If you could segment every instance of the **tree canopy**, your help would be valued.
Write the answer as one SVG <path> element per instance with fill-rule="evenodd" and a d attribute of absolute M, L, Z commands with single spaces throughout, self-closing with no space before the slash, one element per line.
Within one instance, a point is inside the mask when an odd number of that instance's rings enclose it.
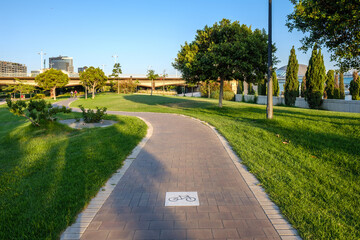
<path fill-rule="evenodd" d="M 181 48 L 173 64 L 174 68 L 180 71 L 184 79 L 188 82 L 194 82 L 212 80 L 220 80 L 219 106 L 222 107 L 223 87 L 223 81 L 228 80 L 239 79 L 244 80 L 249 83 L 253 83 L 263 79 L 267 69 L 267 35 L 264 30 L 255 29 L 254 31 L 249 27 L 236 21 L 232 22 L 228 19 L 224 19 L 210 27 L 206 25 L 203 30 L 198 30 L 194 40 L 190 43 L 185 42 Z"/>
<path fill-rule="evenodd" d="M 286 24 L 290 30 L 296 29 L 308 34 L 302 38 L 301 43 L 303 44 L 302 49 L 306 51 L 316 43 L 322 46 L 326 46 L 332 53 L 331 59 L 338 62 L 338 65 L 344 70 L 351 68 L 360 69 L 360 23 L 360 1 L 356 0 L 336 0 L 332 1 L 320 0 L 290 0 L 294 5 L 294 12 L 287 16 L 288 19 Z"/>
<path fill-rule="evenodd" d="M 69 79 L 68 75 L 64 73 L 60 70 L 57 70 L 52 68 L 42 73 L 35 77 L 35 81 L 38 85 L 41 88 L 45 90 L 51 90 L 54 97 L 55 100 L 56 98 L 56 88 L 63 87 L 68 84 L 69 80 Z"/>
<path fill-rule="evenodd" d="M 151 80 L 151 94 L 152 96 L 154 86 L 153 81 L 154 80 L 160 77 L 159 76 L 158 74 L 155 74 L 155 71 L 151 69 L 150 68 L 147 72 L 147 78 Z"/>
<path fill-rule="evenodd" d="M 95 94 L 95 90 L 105 85 L 107 78 L 104 72 L 99 68 L 95 68 L 91 66 L 92 67 L 87 68 L 85 71 L 80 73 L 80 80 L 82 84 L 86 87 L 89 87 L 92 91 L 92 97 L 94 100 Z"/>

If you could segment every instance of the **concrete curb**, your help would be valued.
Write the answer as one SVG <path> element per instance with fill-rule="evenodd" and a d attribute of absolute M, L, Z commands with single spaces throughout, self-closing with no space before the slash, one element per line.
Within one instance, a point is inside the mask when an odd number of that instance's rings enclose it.
<path fill-rule="evenodd" d="M 147 121 L 140 117 L 137 117 L 146 123 L 148 127 L 147 134 L 133 150 L 131 154 L 126 158 L 122 167 L 115 172 L 112 176 L 106 183 L 99 191 L 96 196 L 92 199 L 88 205 L 85 210 L 78 214 L 76 222 L 67 228 L 62 234 L 60 238 L 62 240 L 76 240 L 80 239 L 82 235 L 86 230 L 89 225 L 92 221 L 95 216 L 103 205 L 125 173 L 152 135 L 153 133 L 153 128 L 151 124 Z"/>
<path fill-rule="evenodd" d="M 247 184 L 262 208 L 263 208 L 264 212 L 280 236 L 284 240 L 301 240 L 301 238 L 296 230 L 291 225 L 282 215 L 278 207 L 271 200 L 268 196 L 263 188 L 259 185 L 260 183 L 254 175 L 248 171 L 246 167 L 241 163 L 242 161 L 233 150 L 228 141 L 217 131 L 215 127 L 206 122 L 193 117 L 188 116 L 180 114 L 177 114 L 184 117 L 190 118 L 199 122 L 209 127 L 217 136 L 238 170 Z"/>

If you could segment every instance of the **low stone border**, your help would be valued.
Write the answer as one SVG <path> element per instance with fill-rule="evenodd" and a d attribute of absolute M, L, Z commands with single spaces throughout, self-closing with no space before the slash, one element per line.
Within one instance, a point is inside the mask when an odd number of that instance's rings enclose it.
<path fill-rule="evenodd" d="M 151 124 L 142 118 L 138 117 L 147 124 L 148 128 L 146 136 L 142 139 L 140 143 L 132 150 L 132 152 L 126 159 L 123 166 L 114 173 L 110 179 L 106 183 L 99 191 L 96 196 L 92 199 L 88 205 L 85 210 L 78 214 L 76 222 L 72 225 L 67 228 L 62 234 L 60 238 L 62 240 L 76 240 L 80 239 L 82 235 L 86 230 L 89 225 L 102 206 L 110 195 L 116 186 L 139 153 L 153 134 L 153 128 Z"/>
<path fill-rule="evenodd" d="M 260 183 L 254 175 L 248 171 L 246 167 L 241 163 L 242 161 L 233 150 L 228 141 L 217 131 L 215 127 L 206 122 L 193 117 L 188 116 L 180 114 L 178 114 L 184 117 L 192 118 L 192 119 L 202 123 L 212 129 L 217 136 L 227 152 L 229 156 L 247 184 L 267 216 L 278 233 L 283 240 L 301 240 L 301 238 L 296 230 L 291 225 L 282 215 L 278 207 L 272 202 L 263 188 L 259 185 Z"/>

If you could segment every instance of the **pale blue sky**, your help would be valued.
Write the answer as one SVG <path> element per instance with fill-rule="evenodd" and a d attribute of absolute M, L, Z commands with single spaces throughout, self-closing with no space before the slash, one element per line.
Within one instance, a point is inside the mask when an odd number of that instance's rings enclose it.
<path fill-rule="evenodd" d="M 179 50 L 182 43 L 193 40 L 197 29 L 201 29 L 206 25 L 210 25 L 225 18 L 258 28 L 267 30 L 267 14 L 268 0 L 262 0 L 166 0 L 123 0 L 83 1 L 77 0 L 49 1 L 24 0 L 20 1 L 3 1 L 2 6 L 2 32 L 0 40 L 0 60 L 17 62 L 26 64 L 29 71 L 40 68 L 40 57 L 37 53 L 42 49 L 46 52 L 46 62 L 48 66 L 48 57 L 63 55 L 73 57 L 75 69 L 84 65 L 97 67 L 105 64 L 105 72 L 109 74 L 114 63 L 112 55 L 117 54 L 124 73 L 131 74 L 145 74 L 149 65 L 159 73 L 166 69 L 167 73 L 174 75 L 175 71 L 171 65 Z M 287 64 L 289 53 L 292 46 L 299 47 L 302 33 L 296 32 L 290 33 L 285 25 L 287 14 L 292 12 L 293 7 L 289 0 L 273 0 L 273 40 L 278 48 L 277 55 L 280 60 L 279 67 Z M 305 54 L 297 50 L 298 62 L 307 65 L 310 53 Z M 328 53 L 323 50 L 326 69 L 332 68 Z"/>

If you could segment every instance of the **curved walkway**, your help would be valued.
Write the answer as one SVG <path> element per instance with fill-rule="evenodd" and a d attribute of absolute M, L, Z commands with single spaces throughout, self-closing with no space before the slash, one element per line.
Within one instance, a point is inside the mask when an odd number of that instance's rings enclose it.
<path fill-rule="evenodd" d="M 180 115 L 156 113 L 132 113 L 108 111 L 109 114 L 116 114 L 136 116 L 143 118 L 153 126 L 153 134 L 129 167 L 110 195 L 96 214 L 82 235 L 81 239 L 183 239 L 298 239 L 294 230 L 289 234 L 281 234 L 275 224 L 282 224 L 289 227 L 286 221 L 280 218 L 276 221 L 270 220 L 263 207 L 259 202 L 214 131 L 199 121 Z M 165 198 L 166 192 L 198 192 L 200 206 L 191 206 L 171 207 L 165 206 Z M 56 105 L 68 105 L 71 100 L 66 100 Z M 272 210 L 277 208 L 270 203 Z"/>

